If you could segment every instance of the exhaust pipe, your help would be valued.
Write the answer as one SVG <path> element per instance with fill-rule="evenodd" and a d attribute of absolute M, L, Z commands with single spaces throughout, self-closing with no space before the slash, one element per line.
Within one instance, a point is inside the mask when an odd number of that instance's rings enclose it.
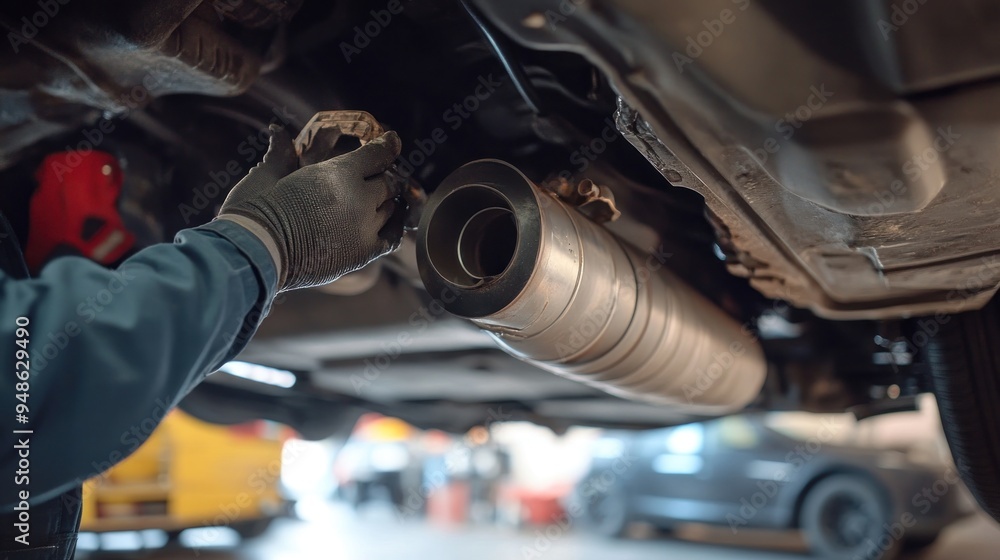
<path fill-rule="evenodd" d="M 642 254 L 529 180 L 517 168 L 496 159 L 470 163 L 450 175 L 430 197 L 420 222 L 417 252 L 419 270 L 426 288 L 449 312 L 468 319 L 491 334 L 505 351 L 547 370 L 625 398 L 679 406 L 696 413 L 717 414 L 739 410 L 756 398 L 764 382 L 766 363 L 757 340 L 736 321 L 658 264 L 654 271 Z"/>

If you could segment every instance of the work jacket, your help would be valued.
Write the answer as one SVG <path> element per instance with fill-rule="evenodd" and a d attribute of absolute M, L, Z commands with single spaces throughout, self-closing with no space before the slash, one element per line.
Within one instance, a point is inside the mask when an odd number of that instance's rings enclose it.
<path fill-rule="evenodd" d="M 77 256 L 54 259 L 35 279 L 28 278 L 13 231 L 0 214 L 0 417 L 4 418 L 0 435 L 0 559 L 70 559 L 74 555 L 80 519 L 82 482 L 99 475 L 136 450 L 170 409 L 207 375 L 232 358 L 244 347 L 271 306 L 277 283 L 275 264 L 261 241 L 239 225 L 223 220 L 178 233 L 173 244 L 160 244 L 140 251 L 113 271 Z"/>

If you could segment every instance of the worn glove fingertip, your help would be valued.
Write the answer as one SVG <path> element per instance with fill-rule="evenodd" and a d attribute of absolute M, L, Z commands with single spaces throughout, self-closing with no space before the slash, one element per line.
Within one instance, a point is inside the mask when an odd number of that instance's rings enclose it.
<path fill-rule="evenodd" d="M 383 173 L 389 169 L 401 151 L 402 145 L 398 136 L 394 131 L 389 131 L 347 155 L 342 157 L 346 158 L 350 161 L 355 173 L 361 177 L 368 178 Z"/>
<path fill-rule="evenodd" d="M 396 158 L 400 155 L 402 148 L 402 142 L 398 135 L 395 131 L 387 131 L 371 142 L 384 145 L 388 151 L 392 155 L 392 159 Z"/>

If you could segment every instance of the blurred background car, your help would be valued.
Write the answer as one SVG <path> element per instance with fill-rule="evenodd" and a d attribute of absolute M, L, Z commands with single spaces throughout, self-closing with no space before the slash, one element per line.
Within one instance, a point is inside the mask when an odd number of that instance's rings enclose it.
<path fill-rule="evenodd" d="M 351 503 L 355 509 L 370 500 L 382 497 L 398 507 L 402 507 L 407 489 L 418 486 L 420 476 L 411 442 L 417 431 L 410 425 L 400 420 L 370 413 L 360 418 L 350 438 L 337 455 L 334 468 L 338 496 Z"/>
<path fill-rule="evenodd" d="M 811 415 L 776 413 L 767 415 L 747 415 L 642 432 L 610 432 L 594 443 L 592 466 L 576 487 L 567 507 L 577 508 L 588 528 L 607 536 L 623 536 L 632 522 L 643 521 L 668 531 L 680 523 L 696 522 L 728 526 L 734 535 L 743 529 L 802 529 L 814 554 L 833 559 L 892 558 L 903 548 L 921 548 L 933 543 L 944 528 L 969 510 L 951 487 L 959 483 L 957 472 L 925 445 L 914 445 L 904 450 L 870 446 L 875 433 L 843 415 Z"/>
<path fill-rule="evenodd" d="M 919 412 L 895 413 L 857 421 L 853 416 L 794 413 L 740 416 L 648 431 L 574 427 L 560 433 L 529 422 L 506 420 L 505 410 L 497 410 L 497 418 L 460 435 L 417 428 L 399 419 L 375 414 L 363 415 L 349 436 L 313 442 L 284 437 L 280 447 L 270 437 L 288 432 L 265 424 L 209 429 L 220 437 L 186 448 L 200 455 L 184 460 L 217 473 L 228 468 L 226 479 L 203 473 L 204 485 L 186 485 L 203 512 L 168 525 L 149 513 L 158 507 L 139 495 L 116 506 L 120 516 L 102 521 L 104 529 L 119 531 L 81 538 L 81 560 L 178 560 L 208 557 L 218 560 L 277 560 L 325 557 L 332 550 L 345 560 L 416 558 L 561 558 L 587 560 L 626 557 L 636 560 L 669 557 L 704 560 L 784 560 L 819 555 L 829 558 L 900 559 L 985 558 L 1000 541 L 1000 530 L 982 513 L 964 520 L 960 516 L 977 508 L 954 472 L 932 397 L 926 398 Z M 126 481 L 163 480 L 169 436 L 202 441 L 170 429 L 178 423 L 172 416 L 151 443 L 97 484 L 127 486 Z M 259 518 L 251 508 L 236 512 L 241 493 L 267 500 L 276 494 L 294 502 L 293 515 L 273 517 L 262 537 L 244 540 L 236 533 Z M 175 532 L 187 527 L 172 548 L 150 537 L 150 527 Z M 268 453 L 246 453 L 240 449 L 247 443 Z M 256 494 L 265 472 L 268 491 Z M 104 518 L 113 509 L 103 500 Z M 280 477 L 272 474 L 279 456 Z M 228 454 L 228 463 L 213 459 Z"/>
<path fill-rule="evenodd" d="M 147 441 L 130 456 L 100 476 L 87 481 L 84 488 L 81 532 L 102 533 L 156 529 L 164 531 L 170 540 L 175 540 L 183 530 L 200 527 L 225 526 L 235 531 L 243 538 L 252 538 L 263 534 L 274 519 L 286 513 L 290 507 L 280 488 L 283 444 L 294 434 L 291 429 L 270 421 L 255 421 L 232 426 L 222 426 L 204 423 L 176 409 L 168 415 Z"/>
<path fill-rule="evenodd" d="M 335 497 L 349 503 L 356 512 L 369 501 L 384 502 L 394 507 L 397 519 L 420 518 L 427 516 L 438 522 L 448 523 L 469 521 L 480 522 L 496 522 L 502 480 L 509 470 L 509 458 L 505 449 L 492 438 L 488 429 L 479 425 L 460 438 L 438 431 L 421 431 L 398 419 L 368 413 L 359 420 L 351 436 L 339 451 L 334 463 Z"/>

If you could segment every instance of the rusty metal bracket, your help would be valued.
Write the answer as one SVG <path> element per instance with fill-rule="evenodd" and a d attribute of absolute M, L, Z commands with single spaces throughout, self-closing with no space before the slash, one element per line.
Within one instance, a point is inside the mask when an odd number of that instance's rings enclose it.
<path fill-rule="evenodd" d="M 589 179 L 585 179 L 574 185 L 564 178 L 558 178 L 546 182 L 542 185 L 544 189 L 554 194 L 561 200 L 574 207 L 592 221 L 599 224 L 616 221 L 621 215 L 615 203 L 614 195 L 609 187 L 597 184 Z"/>

